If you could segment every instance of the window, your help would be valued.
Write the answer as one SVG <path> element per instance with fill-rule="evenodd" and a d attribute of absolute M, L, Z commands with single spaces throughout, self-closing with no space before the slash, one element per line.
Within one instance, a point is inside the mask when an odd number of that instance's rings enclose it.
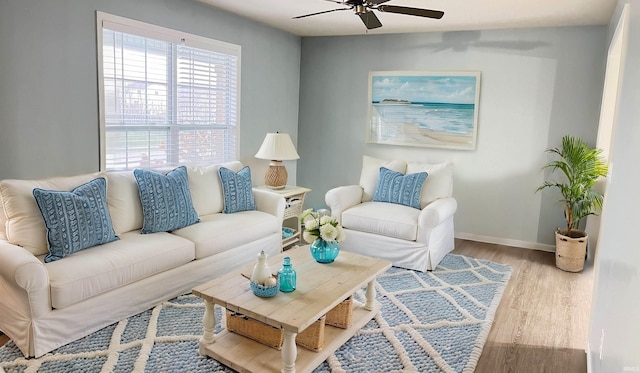
<path fill-rule="evenodd" d="M 124 170 L 139 167 L 152 168 L 174 166 L 180 164 L 207 164 L 224 162 L 237 159 L 240 58 L 240 47 L 238 46 L 98 12 L 100 104 L 101 170 Z"/>

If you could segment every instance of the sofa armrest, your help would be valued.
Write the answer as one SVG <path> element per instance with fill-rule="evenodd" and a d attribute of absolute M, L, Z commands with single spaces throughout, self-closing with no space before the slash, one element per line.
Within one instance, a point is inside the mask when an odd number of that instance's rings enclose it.
<path fill-rule="evenodd" d="M 29 315 L 34 318 L 39 317 L 48 312 L 51 311 L 48 273 L 43 263 L 38 260 L 34 255 L 21 247 L 9 243 L 5 241 L 0 241 L 0 285 L 0 292 L 0 296 L 5 302 L 9 296 L 12 308 L 11 312 Z"/>
<path fill-rule="evenodd" d="M 265 212 L 273 215 L 277 217 L 278 221 L 282 222 L 284 216 L 284 212 L 286 203 L 284 197 L 276 193 L 264 190 L 253 188 L 253 191 L 256 208 L 259 211 Z"/>
<path fill-rule="evenodd" d="M 342 186 L 331 189 L 325 195 L 325 202 L 331 211 L 332 216 L 341 223 L 341 217 L 343 212 L 349 208 L 361 203 L 363 191 L 362 187 L 358 185 L 350 185 L 348 186 Z"/>
<path fill-rule="evenodd" d="M 425 229 L 429 230 L 435 228 L 447 219 L 453 216 L 457 209 L 457 201 L 452 197 L 447 197 L 445 198 L 437 199 L 426 206 L 421 212 L 418 219 L 418 227 L 419 231 Z"/>

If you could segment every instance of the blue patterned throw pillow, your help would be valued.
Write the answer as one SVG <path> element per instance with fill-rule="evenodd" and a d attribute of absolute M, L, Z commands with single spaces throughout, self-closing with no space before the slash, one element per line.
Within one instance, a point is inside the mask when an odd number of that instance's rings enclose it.
<path fill-rule="evenodd" d="M 386 202 L 404 205 L 418 209 L 421 209 L 420 200 L 421 190 L 424 182 L 429 174 L 422 172 L 404 175 L 398 172 L 390 170 L 381 166 L 378 184 L 372 201 L 382 202 Z"/>
<path fill-rule="evenodd" d="M 137 169 L 133 172 L 138 185 L 140 198 L 143 210 L 143 225 L 141 233 L 145 234 L 150 233 L 171 231 L 191 225 L 200 221 L 192 202 L 189 187 L 186 166 L 181 166 L 165 174 L 149 170 Z"/>
<path fill-rule="evenodd" d="M 224 167 L 220 167 L 219 171 L 224 197 L 224 213 L 233 213 L 243 211 L 256 210 L 252 186 L 250 168 L 246 166 L 237 173 Z"/>
<path fill-rule="evenodd" d="M 43 217 L 47 232 L 49 252 L 45 257 L 44 261 L 48 263 L 61 259 L 74 253 L 90 247 L 114 241 L 119 239 L 114 232 L 106 201 L 106 178 L 97 178 L 76 188 L 70 192 L 64 191 L 53 191 L 36 188 L 32 192 Z"/>

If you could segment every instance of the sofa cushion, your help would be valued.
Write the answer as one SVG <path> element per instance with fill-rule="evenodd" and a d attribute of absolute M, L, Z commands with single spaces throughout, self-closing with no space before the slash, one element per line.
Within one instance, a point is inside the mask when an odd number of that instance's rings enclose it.
<path fill-rule="evenodd" d="M 251 178 L 250 168 L 247 166 L 237 172 L 235 172 L 224 167 L 219 168 L 219 172 L 224 198 L 224 207 L 223 212 L 227 214 L 236 212 L 256 210 L 253 192 Z"/>
<path fill-rule="evenodd" d="M 71 255 L 62 260 L 45 264 L 50 278 L 52 308 L 62 308 L 91 297 L 179 266 L 189 262 L 194 259 L 194 243 L 171 234 L 162 232 L 151 234 L 141 235 L 139 231 L 133 231 L 121 235 L 120 240 L 87 249 Z M 104 304 L 105 311 L 109 311 L 109 304 Z"/>
<path fill-rule="evenodd" d="M 398 172 L 393 171 L 381 166 L 378 184 L 372 201 L 394 203 L 420 209 L 420 197 L 423 184 L 427 176 L 427 172 L 421 172 L 404 175 Z"/>
<path fill-rule="evenodd" d="M 204 166 L 191 166 L 187 167 L 189 186 L 193 205 L 199 216 L 207 215 L 215 213 L 223 212 L 224 202 L 222 187 L 218 171 L 222 166 L 235 172 L 240 171 L 243 167 L 243 163 L 236 161 L 216 165 Z"/>
<path fill-rule="evenodd" d="M 53 191 L 36 188 L 32 192 L 42 214 L 47 230 L 48 248 L 49 253 L 45 258 L 45 262 L 50 262 L 61 259 L 71 254 L 90 247 L 118 240 L 113 228 L 106 201 L 107 195 L 105 178 L 97 178 L 70 191 Z"/>
<path fill-rule="evenodd" d="M 119 235 L 126 232 L 142 229 L 143 223 L 143 213 L 137 182 L 132 171 L 109 171 L 107 174 L 108 185 L 107 194 L 107 203 L 115 232 Z"/>
<path fill-rule="evenodd" d="M 449 162 L 437 164 L 428 164 L 416 162 L 407 162 L 407 168 L 406 173 L 428 172 L 428 176 L 423 186 L 420 199 L 421 204 L 421 208 L 438 199 L 452 196 L 453 186 L 453 168 L 452 163 Z"/>
<path fill-rule="evenodd" d="M 363 164 L 359 184 L 363 189 L 362 202 L 367 202 L 372 200 L 377 187 L 379 177 L 380 167 L 384 167 L 391 170 L 404 174 L 406 170 L 406 162 L 401 160 L 385 160 L 367 156 L 363 156 Z"/>
<path fill-rule="evenodd" d="M 133 173 L 138 184 L 144 219 L 142 230 L 142 234 L 171 231 L 199 222 L 198 214 L 193 206 L 190 194 L 186 166 L 181 166 L 165 174 L 150 170 L 135 169 Z"/>
<path fill-rule="evenodd" d="M 172 234 L 188 239 L 195 243 L 196 259 L 200 259 L 263 238 L 268 235 L 275 233 L 280 234 L 279 229 L 279 223 L 276 216 L 259 211 L 245 211 L 232 214 L 224 214 L 220 213 L 202 216 L 201 223 L 173 231 Z"/>
<path fill-rule="evenodd" d="M 69 177 L 61 177 L 37 180 L 14 180 L 8 179 L 0 181 L 0 198 L 3 206 L 5 227 L 4 235 L 9 242 L 15 245 L 21 246 L 35 255 L 43 255 L 48 253 L 48 248 L 45 223 L 33 195 L 33 189 L 37 188 L 49 190 L 70 191 L 74 188 L 104 175 L 100 173 L 93 173 Z"/>
<path fill-rule="evenodd" d="M 342 222 L 343 228 L 372 233 L 411 241 L 415 241 L 417 237 L 418 218 L 421 210 L 402 205 L 382 202 L 366 202 L 348 209 L 342 213 Z"/>

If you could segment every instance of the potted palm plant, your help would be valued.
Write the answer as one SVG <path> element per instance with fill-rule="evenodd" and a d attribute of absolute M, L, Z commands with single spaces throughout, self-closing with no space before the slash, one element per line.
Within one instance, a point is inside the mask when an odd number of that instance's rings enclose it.
<path fill-rule="evenodd" d="M 562 138 L 562 147 L 547 149 L 546 152 L 554 154 L 560 158 L 547 164 L 542 168 L 549 168 L 553 171 L 559 170 L 563 173 L 563 182 L 553 180 L 547 181 L 537 189 L 537 192 L 547 188 L 557 188 L 563 197 L 559 202 L 564 205 L 564 214 L 567 224 L 565 229 L 558 228 L 555 233 L 556 239 L 556 266 L 563 270 L 571 272 L 580 272 L 584 267 L 588 237 L 587 233 L 580 229 L 581 220 L 588 215 L 593 215 L 602 207 L 603 196 L 592 188 L 600 176 L 607 176 L 608 167 L 601 155 L 600 149 L 590 147 L 587 143 L 577 137 L 567 135 Z"/>

